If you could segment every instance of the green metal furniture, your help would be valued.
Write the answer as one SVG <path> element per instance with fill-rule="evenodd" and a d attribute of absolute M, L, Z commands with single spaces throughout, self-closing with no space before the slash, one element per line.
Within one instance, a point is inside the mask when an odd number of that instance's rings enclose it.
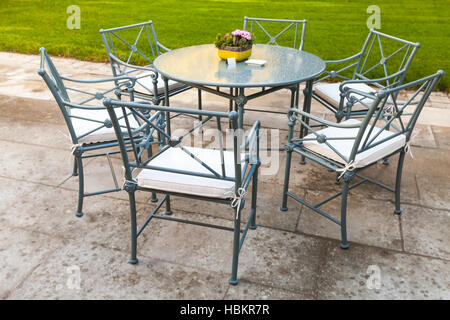
<path fill-rule="evenodd" d="M 243 127 L 244 111 L 265 111 L 256 109 L 246 109 L 245 106 L 248 100 L 260 97 L 282 89 L 289 89 L 304 81 L 312 85 L 313 80 L 325 71 L 325 64 L 323 60 L 310 53 L 291 48 L 278 46 L 257 44 L 252 47 L 252 58 L 267 60 L 267 65 L 260 67 L 251 66 L 242 61 L 236 63 L 236 68 L 230 68 L 224 60 L 220 61 L 217 52 L 217 48 L 210 44 L 205 44 L 177 49 L 163 54 L 155 60 L 154 65 L 166 83 L 171 79 L 233 101 L 239 114 L 239 128 Z M 264 88 L 256 93 L 245 94 L 244 88 Z M 292 95 L 291 100 L 291 107 L 295 107 L 295 102 Z M 225 90 L 220 88 L 230 88 L 230 93 Z M 305 99 L 305 103 L 309 103 L 311 99 Z M 165 105 L 169 104 L 168 96 Z"/>
<path fill-rule="evenodd" d="M 287 154 L 284 185 L 281 210 L 287 211 L 287 197 L 292 198 L 317 213 L 329 219 L 341 227 L 341 248 L 348 248 L 346 218 L 348 191 L 368 181 L 395 193 L 395 213 L 401 214 L 400 199 L 400 189 L 403 165 L 405 154 L 408 150 L 412 132 L 427 99 L 444 73 L 440 70 L 435 74 L 394 88 L 384 89 L 374 93 L 369 93 L 349 88 L 348 92 L 369 98 L 372 103 L 362 121 L 355 119 L 350 119 L 337 123 L 328 121 L 298 109 L 290 109 L 288 113 L 289 125 L 288 143 L 286 145 Z M 323 166 L 329 170 L 336 172 L 343 181 L 342 191 L 316 204 L 311 204 L 301 199 L 289 191 L 290 166 L 293 152 L 299 154 Z M 395 188 L 389 187 L 379 182 L 361 175 L 360 171 L 372 165 L 380 160 L 399 153 Z M 341 216 L 340 221 L 320 209 L 321 205 L 341 196 Z M 300 138 L 294 137 L 294 128 L 298 123 L 306 128 L 312 133 Z M 399 91 L 406 89 L 411 90 L 418 87 L 406 102 L 401 102 L 397 99 Z M 310 119 L 327 127 L 316 131 L 305 119 Z M 350 185 L 356 176 L 361 180 Z"/>
<path fill-rule="evenodd" d="M 312 97 L 333 113 L 338 121 L 352 117 L 363 117 L 368 111 L 373 101 L 370 97 L 353 93 L 351 89 L 368 93 L 373 93 L 380 89 L 388 89 L 401 85 L 420 44 L 407 41 L 376 31 L 370 30 L 361 51 L 350 57 L 343 59 L 326 61 L 327 69 L 322 77 L 314 82 Z M 325 79 L 332 80 L 338 79 L 342 82 L 324 83 Z M 335 72 L 331 67 L 338 68 Z"/>
<path fill-rule="evenodd" d="M 72 79 L 59 74 L 51 59 L 44 48 L 40 48 L 41 60 L 40 67 L 38 74 L 42 77 L 55 98 L 69 131 L 72 146 L 71 151 L 74 158 L 73 176 L 79 176 L 79 193 L 77 210 L 75 214 L 80 217 L 83 215 L 83 201 L 84 197 L 113 192 L 122 190 L 117 181 L 110 155 L 119 153 L 115 134 L 107 111 L 101 102 L 105 97 L 116 94 L 116 91 L 126 89 L 133 96 L 133 88 L 136 79 L 129 76 L 121 76 L 107 79 L 91 80 Z M 108 161 L 115 186 L 113 189 L 89 193 L 84 193 L 84 180 L 83 159 L 97 157 L 105 155 Z M 107 82 L 109 89 L 101 92 L 91 90 L 93 86 L 98 85 Z M 130 124 L 134 127 L 139 127 L 141 119 L 130 118 Z M 125 126 L 124 117 L 119 117 L 121 128 Z M 142 136 L 136 136 L 136 140 L 141 140 Z M 158 143 L 156 139 L 150 143 Z M 73 85 L 69 87 L 65 83 Z"/>
<path fill-rule="evenodd" d="M 105 99 L 104 104 L 108 109 L 119 143 L 125 171 L 124 189 L 129 193 L 131 224 L 131 258 L 129 262 L 133 264 L 138 262 L 136 249 L 137 239 L 152 219 L 156 218 L 233 231 L 233 241 L 232 268 L 230 283 L 237 284 L 237 274 L 239 253 L 249 228 L 256 228 L 256 210 L 258 169 L 260 165 L 259 152 L 259 121 L 255 122 L 244 144 L 242 130 L 238 130 L 238 116 L 236 112 L 226 113 L 158 106 L 147 103 L 126 102 L 117 100 Z M 226 227 L 171 217 L 170 196 L 177 196 L 214 202 L 231 206 L 234 212 L 233 227 Z M 145 125 L 157 130 L 165 142 L 157 153 L 145 161 L 141 161 L 138 156 L 130 160 L 124 140 L 129 138 L 133 149 L 131 155 L 142 145 L 133 138 L 133 129 L 127 124 L 127 134 L 121 130 L 118 115 L 122 112 L 125 119 L 131 114 L 141 119 Z M 154 192 L 164 194 L 164 196 L 139 229 L 137 230 L 135 196 L 135 192 Z M 218 148 L 209 148 L 184 146 L 183 141 L 209 122 L 215 125 Z M 183 131 L 182 135 L 176 136 L 171 134 L 170 113 L 185 116 L 203 117 L 202 123 L 194 121 L 192 129 Z M 252 182 L 251 210 L 250 217 L 244 229 L 241 231 L 241 210 L 245 204 L 244 195 Z M 153 117 L 163 117 L 165 126 L 156 125 L 141 114 L 145 111 Z M 232 123 L 224 141 L 221 121 Z M 166 215 L 157 215 L 164 203 L 166 207 Z M 225 146 L 225 141 L 232 145 Z"/>
<path fill-rule="evenodd" d="M 103 40 L 112 69 L 113 76 L 132 76 L 136 77 L 136 84 L 134 88 L 134 98 L 148 100 L 157 105 L 164 100 L 164 84 L 159 74 L 153 66 L 153 61 L 161 54 L 170 50 L 159 42 L 158 38 L 152 21 L 142 23 L 107 29 L 101 29 L 100 33 Z M 183 92 L 192 87 L 173 81 L 169 81 L 168 84 L 170 96 Z M 120 93 L 122 95 L 128 95 L 128 91 L 125 87 Z M 199 90 L 199 109 L 201 109 L 201 95 Z"/>
<path fill-rule="evenodd" d="M 268 45 L 274 45 L 279 46 L 280 44 L 276 41 L 284 41 L 281 43 L 287 43 L 287 39 L 292 39 L 292 48 L 300 50 L 303 50 L 306 26 L 307 20 L 274 19 L 264 18 L 256 18 L 244 16 L 244 22 L 243 29 L 249 31 L 256 37 L 256 41 L 260 43 L 264 43 Z M 293 105 L 294 103 L 297 108 L 299 100 L 299 83 L 289 87 L 291 94 L 291 98 Z M 230 111 L 232 110 L 234 101 L 230 100 Z M 235 95 L 238 95 L 238 89 L 235 89 Z M 250 111 L 259 111 L 257 110 L 246 108 Z M 233 94 L 232 89 L 230 87 L 230 94 Z M 277 32 L 275 36 L 272 36 L 273 32 Z M 301 29 L 300 31 L 299 25 L 301 25 Z"/>
<path fill-rule="evenodd" d="M 307 20 L 274 19 L 262 18 L 255 18 L 244 16 L 244 22 L 243 29 L 254 34 L 257 33 L 256 38 L 258 42 L 262 43 L 259 36 L 260 35 L 268 38 L 267 44 L 279 45 L 276 40 L 280 41 L 279 37 L 292 38 L 293 40 L 293 48 L 303 50 L 305 32 Z M 274 37 L 270 33 L 275 25 L 278 33 Z M 301 25 L 301 30 L 299 30 L 299 25 Z M 256 32 L 261 31 L 263 32 Z"/>

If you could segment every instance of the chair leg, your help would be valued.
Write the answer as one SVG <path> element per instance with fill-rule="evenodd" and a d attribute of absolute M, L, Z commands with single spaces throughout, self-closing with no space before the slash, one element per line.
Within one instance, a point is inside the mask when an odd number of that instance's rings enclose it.
<path fill-rule="evenodd" d="M 78 168 L 79 182 L 79 190 L 77 210 L 74 214 L 78 217 L 82 217 L 83 215 L 82 210 L 83 206 L 84 192 L 84 176 L 83 165 L 81 156 L 77 156 L 76 159 L 77 164 Z"/>
<path fill-rule="evenodd" d="M 335 183 L 336 185 L 340 185 L 340 178 L 339 180 L 340 173 L 336 173 Z"/>
<path fill-rule="evenodd" d="M 158 202 L 158 199 L 155 192 L 152 192 L 151 195 L 151 202 Z M 153 154 L 151 145 L 147 150 L 148 157 L 149 159 L 151 158 Z M 152 142 L 153 142 L 153 139 L 149 140 Z"/>
<path fill-rule="evenodd" d="M 230 99 L 229 102 L 229 112 L 232 112 L 233 110 L 233 103 L 234 103 L 233 99 Z M 230 94 L 232 97 L 233 93 L 233 89 L 234 88 L 230 87 Z M 229 125 L 229 129 L 233 128 L 232 127 L 232 123 L 230 120 Z"/>
<path fill-rule="evenodd" d="M 256 229 L 257 228 L 256 223 L 256 217 L 257 197 L 257 193 L 258 175 L 258 171 L 256 170 L 252 180 L 252 193 L 251 212 L 251 218 L 252 216 L 250 223 L 249 228 L 254 229 Z"/>
<path fill-rule="evenodd" d="M 198 110 L 202 110 L 202 93 L 200 89 L 198 89 Z M 200 114 L 198 117 L 199 122 L 202 122 L 202 117 Z M 200 127 L 200 133 L 203 133 L 203 129 L 204 128 Z"/>
<path fill-rule="evenodd" d="M 72 176 L 78 176 L 78 169 L 77 160 L 74 156 L 74 162 Z"/>
<path fill-rule="evenodd" d="M 396 178 L 395 191 L 395 211 L 393 211 L 397 214 L 401 214 L 402 213 L 400 201 L 401 185 L 402 170 L 405 156 L 405 152 L 403 149 L 400 153 L 398 162 Z"/>
<path fill-rule="evenodd" d="M 282 204 L 281 208 L 279 209 L 282 211 L 286 211 L 288 210 L 287 203 L 287 195 L 289 182 L 290 174 L 290 170 L 292 154 L 292 150 L 288 150 L 287 153 L 286 162 L 285 175 L 283 191 Z"/>
<path fill-rule="evenodd" d="M 344 174 L 344 181 L 342 194 L 341 205 L 341 249 L 345 249 L 349 248 L 349 245 L 347 241 L 347 232 L 346 223 L 347 205 L 347 201 L 348 195 L 349 185 L 351 178 L 349 180 Z"/>
<path fill-rule="evenodd" d="M 131 236 L 131 254 L 130 258 L 128 262 L 131 264 L 136 264 L 138 263 L 137 254 L 137 228 L 136 213 L 135 192 L 134 190 L 129 190 L 128 192 L 129 194 L 130 210 L 130 214 Z"/>
<path fill-rule="evenodd" d="M 166 202 L 166 215 L 172 215 L 173 213 L 171 209 L 171 206 L 170 197 L 171 196 L 167 195 Z"/>
<path fill-rule="evenodd" d="M 238 283 L 237 277 L 238 267 L 239 252 L 240 236 L 240 212 L 237 212 L 237 208 L 235 208 L 235 212 L 236 218 L 234 222 L 233 243 L 233 247 L 232 268 L 231 277 L 229 281 L 229 283 L 233 285 L 237 285 Z"/>

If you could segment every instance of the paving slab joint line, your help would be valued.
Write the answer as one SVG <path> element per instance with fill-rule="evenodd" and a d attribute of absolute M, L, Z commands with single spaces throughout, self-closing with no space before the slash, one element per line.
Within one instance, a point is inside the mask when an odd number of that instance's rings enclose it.
<path fill-rule="evenodd" d="M 16 285 L 11 289 L 7 291 L 4 295 L 0 297 L 0 299 L 5 300 L 7 300 L 14 292 L 16 290 L 22 286 L 25 282 L 34 272 L 34 271 L 44 263 L 46 263 L 49 259 L 54 253 L 56 251 L 49 251 L 48 253 L 44 255 L 44 256 L 39 263 L 27 272 L 22 278 L 18 280 Z"/>

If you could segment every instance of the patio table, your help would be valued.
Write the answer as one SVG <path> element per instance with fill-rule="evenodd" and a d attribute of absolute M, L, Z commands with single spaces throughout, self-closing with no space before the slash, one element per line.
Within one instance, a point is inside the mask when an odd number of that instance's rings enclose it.
<path fill-rule="evenodd" d="M 213 44 L 204 44 L 177 49 L 165 53 L 157 57 L 154 62 L 154 66 L 161 75 L 165 83 L 166 92 L 168 92 L 168 80 L 173 80 L 234 101 L 239 115 L 239 127 L 243 128 L 244 107 L 248 100 L 256 98 L 284 88 L 288 88 L 297 93 L 297 99 L 291 98 L 291 107 L 295 107 L 298 102 L 298 93 L 299 83 L 306 81 L 305 96 L 303 110 L 309 111 L 311 103 L 312 84 L 315 78 L 325 70 L 325 61 L 310 53 L 292 48 L 259 44 L 253 45 L 251 59 L 266 60 L 266 64 L 262 66 L 247 65 L 245 61 L 237 62 L 234 68 L 218 57 L 217 50 Z M 261 87 L 261 91 L 246 95 L 244 89 L 256 87 Z M 169 106 L 169 98 L 166 93 L 165 104 Z M 229 93 L 219 89 L 221 88 L 229 88 Z"/>

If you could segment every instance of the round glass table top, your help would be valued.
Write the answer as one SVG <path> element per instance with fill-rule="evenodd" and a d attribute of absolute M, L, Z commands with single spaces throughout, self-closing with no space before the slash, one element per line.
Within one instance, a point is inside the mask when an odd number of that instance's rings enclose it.
<path fill-rule="evenodd" d="M 250 59 L 266 60 L 266 64 L 262 66 L 247 65 L 245 61 L 237 62 L 234 68 L 218 57 L 217 48 L 212 44 L 205 44 L 177 49 L 164 53 L 155 59 L 154 65 L 158 72 L 167 78 L 185 83 L 210 86 L 227 87 L 259 87 L 266 86 L 271 87 L 294 84 L 315 78 L 325 70 L 325 64 L 323 60 L 316 56 L 307 52 L 291 48 L 267 45 L 253 45 Z"/>

